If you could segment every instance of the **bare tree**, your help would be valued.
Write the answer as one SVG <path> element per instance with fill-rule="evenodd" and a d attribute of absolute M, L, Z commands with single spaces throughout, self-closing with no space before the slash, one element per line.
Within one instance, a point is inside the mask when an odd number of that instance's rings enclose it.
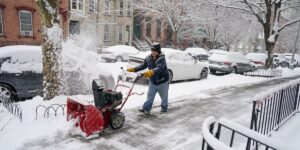
<path fill-rule="evenodd" d="M 42 25 L 42 43 L 43 65 L 43 85 L 44 89 L 43 92 L 43 96 L 44 100 L 49 100 L 58 95 L 60 90 L 60 66 L 61 56 L 62 44 L 61 46 L 62 38 L 62 31 L 59 25 L 58 13 L 58 9 L 59 1 L 57 0 L 37 0 L 37 4 L 39 8 L 41 17 Z"/>
<path fill-rule="evenodd" d="M 286 28 L 295 23 L 300 21 L 300 18 L 286 22 L 282 21 L 282 12 L 295 8 L 300 7 L 300 5 L 293 3 L 297 0 L 289 0 L 291 1 L 285 0 L 237 0 L 233 1 L 229 0 L 212 0 L 215 4 L 226 8 L 239 10 L 244 13 L 248 13 L 249 14 L 254 15 L 258 22 L 262 25 L 263 29 L 266 50 L 268 53 L 268 57 L 266 65 L 267 68 L 271 67 L 273 62 L 273 53 L 274 47 L 281 31 Z"/>
<path fill-rule="evenodd" d="M 193 19 L 195 12 L 194 12 L 201 4 L 201 2 L 193 0 L 184 0 L 186 1 L 178 0 L 142 0 L 135 4 L 136 9 L 140 10 L 139 16 L 140 15 L 146 16 L 144 17 L 150 16 L 153 18 L 162 18 L 167 21 L 168 25 L 171 27 L 172 31 L 172 41 L 176 48 L 178 45 L 178 35 L 184 25 Z"/>

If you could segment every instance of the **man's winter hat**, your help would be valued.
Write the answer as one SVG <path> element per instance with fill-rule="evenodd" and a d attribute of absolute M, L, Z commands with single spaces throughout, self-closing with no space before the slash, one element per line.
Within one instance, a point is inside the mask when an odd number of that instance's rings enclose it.
<path fill-rule="evenodd" d="M 159 43 L 154 42 L 151 47 L 151 50 L 153 50 L 159 53 L 161 53 L 161 48 Z"/>

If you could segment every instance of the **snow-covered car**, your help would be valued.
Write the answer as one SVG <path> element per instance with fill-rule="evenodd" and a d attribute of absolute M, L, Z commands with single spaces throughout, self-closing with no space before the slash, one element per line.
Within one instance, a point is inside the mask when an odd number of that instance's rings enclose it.
<path fill-rule="evenodd" d="M 209 58 L 209 68 L 211 73 L 221 72 L 230 73 L 241 73 L 248 72 L 253 70 L 253 68 L 250 64 L 250 61 L 243 55 L 237 52 L 230 52 L 222 51 L 224 52 L 219 52 L 212 54 Z"/>
<path fill-rule="evenodd" d="M 212 54 L 216 53 L 220 53 L 227 52 L 225 50 L 217 49 L 212 49 L 208 51 L 208 56 L 209 58 Z"/>
<path fill-rule="evenodd" d="M 261 68 L 265 66 L 266 58 L 267 60 L 267 55 L 264 53 L 248 53 L 246 56 L 246 58 L 250 60 L 250 65 L 255 68 Z"/>
<path fill-rule="evenodd" d="M 187 53 L 191 55 L 195 59 L 199 61 L 207 61 L 208 59 L 208 54 L 207 50 L 206 50 L 202 48 L 199 48 L 192 47 L 188 48 L 184 51 Z"/>
<path fill-rule="evenodd" d="M 273 66 L 274 64 L 277 68 L 279 66 L 284 67 L 288 67 L 289 65 L 289 64 L 288 60 L 284 54 L 282 54 L 274 53 L 273 56 Z"/>
<path fill-rule="evenodd" d="M 294 62 L 293 63 L 295 67 L 298 66 L 300 66 L 300 55 L 299 54 L 295 54 L 294 58 Z M 286 57 L 288 62 L 291 64 L 292 62 L 292 55 L 294 54 L 290 53 L 284 53 L 285 57 Z"/>
<path fill-rule="evenodd" d="M 33 97 L 42 94 L 43 84 L 42 86 L 43 81 L 42 70 L 43 70 L 42 59 L 42 51 L 41 46 L 16 45 L 18 46 L 8 46 L 0 48 L 0 101 L 1 97 L 10 98 L 16 100 Z M 80 51 L 71 47 L 71 48 L 66 50 L 62 52 L 63 58 L 63 76 L 65 80 L 63 83 L 66 88 L 64 91 L 71 94 L 83 94 L 79 92 L 83 92 L 88 88 L 82 88 L 90 85 L 89 76 L 85 76 L 82 72 L 88 72 L 89 75 L 92 74 L 90 70 L 99 70 L 90 64 L 95 64 L 99 61 L 96 53 L 92 52 L 86 52 Z M 92 78 L 99 74 L 94 75 L 93 73 Z M 87 80 L 88 83 L 82 82 Z M 70 45 L 65 46 L 70 48 Z M 88 61 L 88 64 L 84 63 Z M 83 67 L 86 70 L 82 70 Z"/>
<path fill-rule="evenodd" d="M 129 57 L 129 55 L 134 55 L 139 53 L 139 49 L 138 51 L 135 47 L 124 45 L 114 45 L 116 46 L 106 47 L 108 48 L 103 48 L 100 53 L 101 59 L 105 60 L 107 62 L 117 62 L 128 61 Z"/>
<path fill-rule="evenodd" d="M 192 79 L 203 79 L 207 78 L 209 71 L 209 67 L 207 62 L 200 62 L 196 60 L 191 56 L 183 51 L 171 49 L 169 48 L 162 48 L 162 53 L 166 54 L 165 55 L 166 60 L 169 73 L 170 77 L 170 82 L 175 81 L 185 80 Z M 137 66 L 143 63 L 144 60 L 147 55 L 150 55 L 150 52 L 145 52 L 138 55 L 133 55 L 129 56 L 129 60 L 127 66 L 128 68 Z M 143 72 L 147 69 L 140 71 Z"/>

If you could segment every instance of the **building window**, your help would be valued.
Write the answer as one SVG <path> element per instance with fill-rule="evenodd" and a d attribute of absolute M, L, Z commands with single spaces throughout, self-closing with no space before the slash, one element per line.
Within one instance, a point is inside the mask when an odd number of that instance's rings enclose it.
<path fill-rule="evenodd" d="M 146 19 L 146 36 L 152 37 L 151 36 L 151 19 L 152 18 L 148 17 Z"/>
<path fill-rule="evenodd" d="M 3 21 L 2 8 L 0 8 L 0 35 L 4 35 L 3 25 Z"/>
<path fill-rule="evenodd" d="M 71 0 L 72 4 L 71 2 L 71 8 L 74 10 L 84 10 L 84 0 Z"/>
<path fill-rule="evenodd" d="M 32 13 L 28 11 L 21 11 L 19 12 L 20 26 L 20 31 L 21 36 L 33 36 L 32 21 Z"/>
<path fill-rule="evenodd" d="M 96 10 L 96 0 L 89 0 L 89 12 L 95 12 Z"/>
<path fill-rule="evenodd" d="M 127 16 L 132 16 L 132 9 L 131 11 L 132 7 L 132 2 L 128 2 Z"/>
<path fill-rule="evenodd" d="M 157 25 L 156 23 L 157 28 L 156 32 L 157 31 L 156 33 L 158 34 L 155 36 L 160 37 L 161 37 L 161 31 L 162 21 L 159 19 L 157 19 Z"/>
<path fill-rule="evenodd" d="M 109 41 L 110 40 L 110 36 L 109 25 L 104 25 L 104 41 Z"/>
<path fill-rule="evenodd" d="M 123 16 L 124 6 L 124 1 L 122 0 L 120 0 L 119 5 L 119 15 L 122 16 Z"/>
<path fill-rule="evenodd" d="M 84 2 L 84 0 L 78 0 L 78 8 L 79 10 L 83 10 Z"/>
<path fill-rule="evenodd" d="M 77 9 L 77 0 L 72 0 L 72 9 Z"/>
<path fill-rule="evenodd" d="M 104 14 L 106 15 L 110 15 L 110 0 L 105 0 L 104 5 Z"/>
<path fill-rule="evenodd" d="M 80 32 L 80 22 L 78 21 L 74 21 L 72 19 L 69 23 L 69 34 L 73 35 L 81 33 Z"/>
<path fill-rule="evenodd" d="M 124 26 L 120 25 L 118 27 L 118 41 L 122 41 L 123 39 L 123 27 Z"/>

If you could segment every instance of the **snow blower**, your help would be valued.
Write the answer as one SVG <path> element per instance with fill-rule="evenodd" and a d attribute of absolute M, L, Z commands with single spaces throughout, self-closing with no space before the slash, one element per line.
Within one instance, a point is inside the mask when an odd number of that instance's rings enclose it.
<path fill-rule="evenodd" d="M 141 95 L 144 93 L 133 93 L 132 91 L 136 82 L 143 76 L 138 74 L 131 86 L 128 86 L 122 83 L 120 77 L 118 80 L 116 85 L 113 90 L 105 90 L 102 83 L 100 79 L 93 80 L 92 85 L 94 100 L 94 105 L 90 104 L 86 102 L 75 99 L 67 98 L 67 121 L 72 120 L 70 119 L 75 119 L 75 126 L 77 127 L 79 126 L 81 130 L 85 133 L 87 137 L 93 134 L 100 133 L 104 130 L 103 129 L 110 126 L 113 129 L 120 129 L 123 125 L 125 121 L 125 115 L 121 111 L 121 110 L 127 101 L 129 97 L 136 94 Z M 118 87 L 124 87 L 130 89 L 125 98 L 123 98 L 123 94 L 117 91 Z"/>

